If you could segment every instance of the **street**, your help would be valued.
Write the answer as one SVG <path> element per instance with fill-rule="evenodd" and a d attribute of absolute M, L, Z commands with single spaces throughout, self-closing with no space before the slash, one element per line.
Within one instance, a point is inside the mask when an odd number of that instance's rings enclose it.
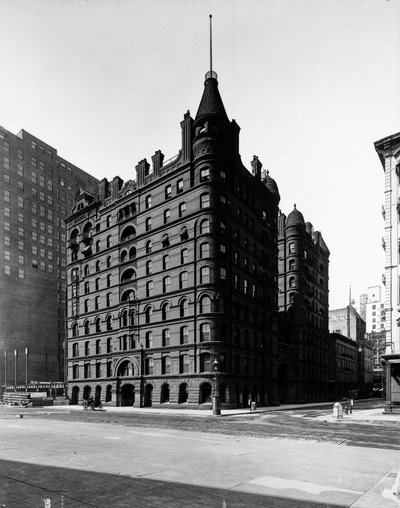
<path fill-rule="evenodd" d="M 255 414 L 245 414 L 220 418 L 138 413 L 132 414 L 73 411 L 69 413 L 45 414 L 25 412 L 22 419 L 15 411 L 0 411 L 0 507 L 30 507 L 175 507 L 302 507 L 349 506 L 356 508 L 400 506 L 397 496 L 393 496 L 400 468 L 398 424 L 378 425 L 324 421 L 318 419 L 327 409 L 301 409 Z"/>

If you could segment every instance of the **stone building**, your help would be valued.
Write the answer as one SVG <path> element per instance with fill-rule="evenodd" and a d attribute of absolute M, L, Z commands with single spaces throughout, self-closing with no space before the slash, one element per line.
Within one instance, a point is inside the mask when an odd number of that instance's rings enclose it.
<path fill-rule="evenodd" d="M 219 92 L 216 73 L 210 72 L 206 75 L 203 95 L 195 118 L 186 113 L 181 124 L 182 145 L 178 155 L 167 163 L 159 149 L 151 158 L 151 164 L 144 158 L 136 167 L 136 179 L 124 182 L 117 176 L 110 182 L 103 179 L 96 194 L 81 192 L 67 221 L 69 248 L 68 277 L 68 390 L 73 403 L 89 396 L 113 405 L 209 407 L 210 397 L 219 390 L 221 403 L 227 407 L 247 405 L 250 399 L 262 404 L 277 404 L 279 400 L 276 382 L 277 366 L 277 216 L 280 197 L 276 183 L 263 169 L 257 156 L 251 161 L 251 173 L 243 166 L 239 153 L 239 126 L 228 118 Z"/>
<path fill-rule="evenodd" d="M 384 221 L 384 235 L 382 239 L 382 245 L 385 252 L 385 269 L 384 280 L 385 284 L 384 295 L 386 350 L 383 358 L 386 364 L 386 399 L 393 403 L 400 404 L 400 284 L 399 272 L 400 258 L 399 240 L 400 236 L 400 132 L 381 139 L 374 144 L 384 171 L 384 203 L 381 208 Z"/>
<path fill-rule="evenodd" d="M 92 190 L 97 186 L 97 180 L 60 156 L 54 148 L 22 129 L 16 136 L 0 126 L 0 164 L 1 170 L 0 213 L 1 232 L 0 237 L 0 365 L 1 385 L 22 384 L 27 380 L 46 381 L 63 381 L 64 376 L 63 351 L 65 337 L 66 235 L 64 220 L 71 211 L 75 192 L 80 186 Z"/>
<path fill-rule="evenodd" d="M 366 331 L 366 324 L 354 307 L 351 304 L 343 308 L 329 310 L 329 331 L 332 333 L 338 333 L 351 339 L 360 344 L 364 339 Z"/>
<path fill-rule="evenodd" d="M 278 379 L 281 402 L 291 403 L 296 402 L 310 402 L 326 400 L 328 388 L 328 305 L 329 251 L 320 232 L 314 231 L 312 224 L 305 221 L 300 211 L 296 208 L 286 217 L 282 212 L 278 218 L 279 275 L 278 279 L 279 295 L 278 303 L 279 309 L 279 343 L 278 350 L 279 356 Z"/>
<path fill-rule="evenodd" d="M 360 376 L 359 353 L 357 343 L 351 339 L 339 333 L 334 332 L 329 334 L 329 373 L 328 377 L 329 381 L 329 399 L 333 401 L 340 401 L 342 398 L 352 396 L 353 398 L 359 388 Z"/>

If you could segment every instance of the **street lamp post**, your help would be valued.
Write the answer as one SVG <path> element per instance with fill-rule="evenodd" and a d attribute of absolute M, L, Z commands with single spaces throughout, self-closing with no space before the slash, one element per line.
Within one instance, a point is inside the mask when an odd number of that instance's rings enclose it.
<path fill-rule="evenodd" d="M 219 363 L 216 357 L 213 363 L 214 378 L 213 383 L 213 395 L 212 400 L 213 412 L 213 416 L 221 416 L 220 400 L 219 389 Z"/>
<path fill-rule="evenodd" d="M 27 393 L 28 389 L 28 359 L 29 351 L 27 347 L 25 349 L 25 390 Z"/>
<path fill-rule="evenodd" d="M 14 391 L 17 391 L 17 377 L 18 365 L 17 367 L 18 359 L 18 351 L 16 348 L 14 351 Z"/>

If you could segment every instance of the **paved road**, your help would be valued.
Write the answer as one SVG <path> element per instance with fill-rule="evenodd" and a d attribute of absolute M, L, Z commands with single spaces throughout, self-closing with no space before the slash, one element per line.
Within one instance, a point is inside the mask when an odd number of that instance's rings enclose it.
<path fill-rule="evenodd" d="M 373 426 L 350 424 L 350 428 L 317 420 L 316 414 L 291 412 L 223 418 L 165 417 L 161 415 L 120 415 L 108 413 L 76 413 L 69 415 L 40 416 L 19 418 L 9 412 L 0 419 L 0 506 L 16 508 L 29 507 L 61 508 L 89 507 L 217 507 L 221 508 L 244 507 L 279 507 L 296 508 L 338 506 L 357 508 L 400 507 L 399 497 L 393 495 L 400 487 L 400 457 L 397 425 Z M 363 436 L 352 437 L 359 426 Z M 396 442 L 388 444 L 392 437 Z"/>

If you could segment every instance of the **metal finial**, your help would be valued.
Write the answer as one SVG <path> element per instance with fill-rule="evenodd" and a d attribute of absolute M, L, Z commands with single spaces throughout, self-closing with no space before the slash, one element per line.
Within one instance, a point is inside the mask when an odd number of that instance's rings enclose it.
<path fill-rule="evenodd" d="M 209 17 L 210 21 L 210 75 L 212 75 L 212 16 L 210 13 Z"/>

